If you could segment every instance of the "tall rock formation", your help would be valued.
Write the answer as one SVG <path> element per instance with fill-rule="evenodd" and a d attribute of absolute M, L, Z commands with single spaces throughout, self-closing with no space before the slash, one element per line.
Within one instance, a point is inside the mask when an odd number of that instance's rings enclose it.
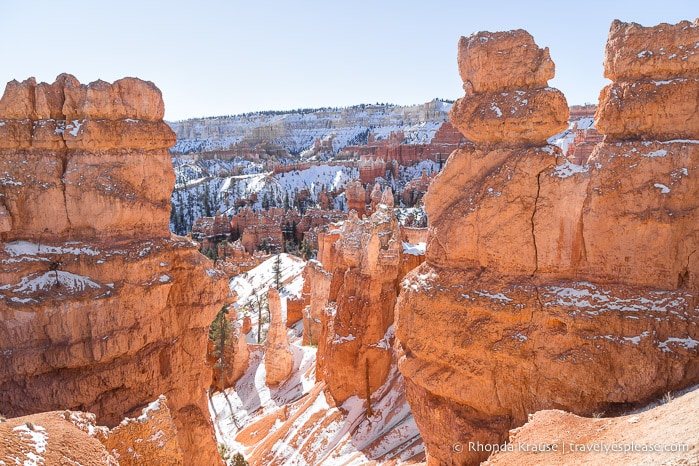
<path fill-rule="evenodd" d="M 318 345 L 321 334 L 322 322 L 322 318 L 324 311 L 324 307 L 328 304 L 329 300 L 330 287 L 332 280 L 332 274 L 325 270 L 322 263 L 311 259 L 307 264 L 304 270 L 304 287 L 309 286 L 309 303 L 304 310 L 303 329 L 303 345 Z M 323 234 L 323 238 L 327 237 Z"/>
<path fill-rule="evenodd" d="M 266 384 L 272 387 L 276 387 L 290 375 L 293 368 L 293 355 L 290 349 L 290 344 L 284 317 L 285 313 L 282 308 L 283 304 L 278 291 L 274 288 L 269 288 L 268 292 L 268 296 L 270 319 L 270 323 L 265 346 L 265 356 Z"/>
<path fill-rule="evenodd" d="M 478 34 L 460 38 L 457 58 L 466 96 L 455 103 L 450 112 L 450 121 L 467 139 L 477 144 L 494 143 L 500 146 L 511 145 L 545 145 L 548 137 L 561 131 L 567 127 L 568 109 L 564 96 L 557 89 L 549 88 L 546 82 L 554 76 L 554 64 L 550 58 L 548 48 L 540 49 L 529 33 L 523 30 Z"/>
<path fill-rule="evenodd" d="M 366 192 L 362 184 L 359 180 L 356 180 L 345 184 L 345 193 L 348 211 L 355 210 L 360 218 L 366 214 Z"/>
<path fill-rule="evenodd" d="M 354 395 L 364 398 L 386 382 L 390 368 L 392 355 L 394 308 L 397 292 L 402 250 L 398 223 L 391 208 L 380 203 L 369 219 L 360 219 L 354 213 L 341 225 L 338 237 L 329 250 L 319 257 L 327 271 L 316 268 L 313 272 L 316 279 L 312 280 L 311 309 L 322 309 L 321 326 L 317 357 L 318 379 L 326 382 L 334 399 L 339 403 Z"/>
<path fill-rule="evenodd" d="M 100 81 L 87 85 L 80 84 L 74 77 L 63 73 L 53 84 L 36 83 L 34 79 L 9 83 L 0 103 L 0 320 L 0 412 L 13 416 L 60 409 L 75 409 L 94 412 L 99 422 L 112 427 L 163 393 L 168 399 L 186 464 L 219 464 L 219 460 L 205 395 L 211 377 L 205 363 L 208 327 L 228 292 L 225 281 L 189 240 L 171 235 L 168 229 L 171 191 L 175 179 L 168 150 L 175 142 L 174 134 L 162 120 L 164 108 L 160 91 L 151 83 L 128 77 L 111 84 Z"/>
<path fill-rule="evenodd" d="M 596 122 L 597 128 L 605 135 L 608 142 L 634 139 L 651 140 L 696 139 L 699 132 L 699 120 L 696 116 L 697 96 L 699 92 L 699 27 L 699 19 L 692 23 L 684 21 L 675 25 L 663 24 L 653 28 L 647 28 L 635 23 L 624 23 L 615 19 L 611 27 L 604 62 L 605 77 L 612 80 L 613 84 L 606 87 L 601 93 Z"/>
<path fill-rule="evenodd" d="M 489 453 L 453 445 L 503 443 L 510 428 L 524 423 L 529 413 L 548 408 L 565 409 L 581 415 L 618 412 L 667 392 L 699 382 L 699 339 L 697 298 L 699 251 L 699 133 L 678 121 L 690 121 L 699 99 L 689 83 L 699 78 L 695 57 L 697 24 L 683 23 L 649 28 L 614 22 L 605 58 L 606 75 L 616 80 L 602 92 L 596 125 L 608 138 L 593 150 L 587 166 L 572 165 L 557 148 L 545 144 L 545 139 L 561 129 L 568 116 L 558 93 L 545 85 L 554 72 L 546 51 L 537 50 L 524 31 L 476 34 L 460 41 L 459 66 L 468 94 L 453 106 L 452 121 L 475 145 L 453 152 L 441 173 L 432 181 L 424 203 L 430 223 L 425 263 L 406 276 L 397 304 L 397 336 L 405 353 L 400 362 L 413 412 L 426 444 L 429 464 L 479 464 Z M 645 68 L 634 63 L 644 60 L 650 42 L 653 46 L 654 64 Z M 497 127 L 498 110 L 509 121 Z M 675 103 L 686 100 L 694 104 L 675 107 Z M 666 74 L 655 75 L 668 62 Z M 529 110 L 520 114 L 524 99 Z M 532 98 L 541 91 L 546 99 Z M 668 114 L 675 123 L 663 121 Z"/>

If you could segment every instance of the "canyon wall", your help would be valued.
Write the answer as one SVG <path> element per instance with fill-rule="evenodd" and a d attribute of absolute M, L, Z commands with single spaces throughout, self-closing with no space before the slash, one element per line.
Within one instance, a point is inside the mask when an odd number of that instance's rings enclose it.
<path fill-rule="evenodd" d="M 406 276 L 396 307 L 396 334 L 404 354 L 399 364 L 406 381 L 408 399 L 426 445 L 429 464 L 479 464 L 489 453 L 454 447 L 472 442 L 503 443 L 510 428 L 523 424 L 531 412 L 555 407 L 586 416 L 595 412 L 618 413 L 670 391 L 699 383 L 699 340 L 697 296 L 699 264 L 699 185 L 696 177 L 699 166 L 699 133 L 692 123 L 697 101 L 697 24 L 661 25 L 653 29 L 614 21 L 605 55 L 605 72 L 614 82 L 602 91 L 595 124 L 606 137 L 591 153 L 588 164 L 575 165 L 545 139 L 565 128 L 569 113 L 561 93 L 546 86 L 554 70 L 546 49 L 538 49 L 527 32 L 479 33 L 460 40 L 458 62 L 467 95 L 454 104 L 450 121 L 475 143 L 453 152 L 425 195 L 425 209 L 430 221 L 425 263 Z"/>
<path fill-rule="evenodd" d="M 34 79 L 9 83 L 0 104 L 0 295 L 0 411 L 9 417 L 67 408 L 96 413 L 98 422 L 112 427 L 162 394 L 167 396 L 186 464 L 219 464 L 205 393 L 210 384 L 210 371 L 205 365 L 208 327 L 229 292 L 224 278 L 189 240 L 171 235 L 168 228 L 174 174 L 168 150 L 175 142 L 175 135 L 162 120 L 164 108 L 160 91 L 151 83 L 128 77 L 111 84 L 99 81 L 83 86 L 72 76 L 63 73 L 53 84 L 36 83 Z"/>

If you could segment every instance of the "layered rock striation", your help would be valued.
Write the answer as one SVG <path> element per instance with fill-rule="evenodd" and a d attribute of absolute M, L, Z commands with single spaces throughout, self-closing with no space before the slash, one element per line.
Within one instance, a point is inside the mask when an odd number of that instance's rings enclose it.
<path fill-rule="evenodd" d="M 654 27 L 644 27 L 635 23 L 626 23 L 616 20 L 612 23 L 605 53 L 604 66 L 605 77 L 614 81 L 602 90 L 596 117 L 596 127 L 605 135 L 608 142 L 632 139 L 652 140 L 699 139 L 699 120 L 696 116 L 699 94 L 699 19 L 692 23 L 684 21 L 674 25 L 664 24 Z"/>
<path fill-rule="evenodd" d="M 503 444 L 510 428 L 525 423 L 529 414 L 542 409 L 564 409 L 584 416 L 600 411 L 611 414 L 699 381 L 697 292 L 699 265 L 699 185 L 695 179 L 699 168 L 699 142 L 686 127 L 662 121 L 672 113 L 691 120 L 691 114 L 672 103 L 687 100 L 697 104 L 697 94 L 682 87 L 673 87 L 673 99 L 660 99 L 641 113 L 626 111 L 655 96 L 637 91 L 615 94 L 616 81 L 602 92 L 597 115 L 597 128 L 608 136 L 593 151 L 586 166 L 571 164 L 556 147 L 544 144 L 567 118 L 567 107 L 528 101 L 529 112 L 507 131 L 492 132 L 486 123 L 493 121 L 489 115 L 470 111 L 489 103 L 492 96 L 473 81 L 472 75 L 492 69 L 487 86 L 510 96 L 497 103 L 503 115 L 518 115 L 519 104 L 509 98 L 534 87 L 547 89 L 541 77 L 550 78 L 545 52 L 528 62 L 510 61 L 506 77 L 482 58 L 532 48 L 528 35 L 516 31 L 508 33 L 479 33 L 461 41 L 459 63 L 468 93 L 452 110 L 452 121 L 476 144 L 453 152 L 441 173 L 433 181 L 424 200 L 430 223 L 425 263 L 406 276 L 396 307 L 396 333 L 405 354 L 400 363 L 413 413 L 426 443 L 429 464 L 479 464 L 489 452 L 454 448 L 472 442 Z M 637 72 L 623 69 L 615 56 L 641 56 L 649 36 L 669 25 L 638 31 L 638 26 L 614 22 L 605 59 L 607 76 L 623 76 L 626 83 L 648 79 Z M 655 43 L 653 47 L 693 51 L 697 26 L 682 22 L 664 37 L 673 43 Z M 696 67 L 663 77 L 670 81 L 688 79 L 697 72 Z M 637 130 L 648 123 L 654 131 Z"/>
<path fill-rule="evenodd" d="M 366 397 L 385 383 L 389 374 L 393 352 L 393 334 L 394 308 L 397 292 L 402 252 L 398 223 L 389 206 L 377 203 L 376 210 L 369 218 L 361 219 L 353 212 L 331 237 L 334 241 L 318 255 L 322 265 L 317 263 L 308 270 L 311 280 L 311 297 L 308 322 L 313 323 L 320 317 L 317 360 L 317 378 L 325 381 L 334 399 L 340 404 L 351 396 Z M 392 195 L 388 189 L 384 200 L 392 202 Z"/>
<path fill-rule="evenodd" d="M 205 365 L 208 327 L 228 292 L 225 281 L 189 240 L 171 235 L 168 229 L 171 191 L 175 178 L 167 149 L 175 143 L 174 134 L 162 120 L 164 108 L 160 92 L 153 84 L 129 77 L 111 84 L 99 81 L 85 86 L 64 73 L 53 84 L 37 83 L 32 79 L 9 83 L 0 103 L 0 297 L 0 410 L 9 417 L 64 408 L 95 412 L 100 423 L 113 426 L 162 394 L 167 395 L 185 464 L 217 464 L 219 460 L 204 393 L 210 384 L 210 372 Z"/>

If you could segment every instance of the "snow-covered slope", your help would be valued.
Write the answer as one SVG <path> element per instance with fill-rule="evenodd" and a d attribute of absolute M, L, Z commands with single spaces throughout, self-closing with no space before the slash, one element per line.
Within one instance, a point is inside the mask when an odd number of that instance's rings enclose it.
<path fill-rule="evenodd" d="M 295 156 L 313 147 L 316 140 L 331 141 L 332 152 L 336 153 L 342 148 L 365 140 L 369 131 L 379 138 L 387 138 L 391 131 L 403 131 L 409 144 L 428 143 L 443 122 L 447 120 L 451 103 L 435 100 L 425 104 L 401 107 L 386 104 L 362 105 L 340 109 L 303 110 L 284 112 L 262 112 L 250 114 L 188 120 L 170 123 L 178 138 L 177 144 L 172 150 L 173 154 L 182 154 L 230 150 L 237 145 L 252 146 L 263 142 L 278 146 Z"/>
<path fill-rule="evenodd" d="M 229 283 L 230 290 L 236 294 L 237 300 L 234 304 L 235 309 L 242 309 L 247 305 L 255 292 L 265 291 L 271 286 L 275 286 L 275 265 L 277 261 L 276 255 L 266 260 L 256 267 L 231 279 Z M 279 256 L 279 279 L 280 287 L 279 291 L 281 297 L 300 297 L 304 281 L 302 275 L 306 262 L 295 256 L 281 252 Z"/>
<path fill-rule="evenodd" d="M 250 343 L 257 341 L 258 318 L 257 307 L 257 299 L 266 303 L 266 294 L 269 287 L 275 286 L 275 265 L 277 261 L 277 256 L 272 256 L 256 267 L 231 279 L 229 283 L 230 290 L 238 297 L 233 305 L 236 309 L 239 317 L 249 315 L 254 329 L 247 336 Z M 279 257 L 279 279 L 280 286 L 279 291 L 282 299 L 290 297 L 300 297 L 304 281 L 302 274 L 306 262 L 295 256 L 283 253 Z M 265 320 L 260 328 L 262 336 L 266 334 L 269 323 Z"/>
<path fill-rule="evenodd" d="M 316 348 L 300 345 L 302 329 L 300 322 L 290 332 L 294 362 L 292 375 L 278 387 L 270 388 L 265 385 L 264 348 L 253 344 L 249 369 L 233 388 L 212 396 L 210 403 L 210 410 L 219 443 L 225 444 L 231 452 L 241 452 L 253 464 L 298 465 L 362 465 L 376 461 L 379 465 L 389 461 L 394 465 L 424 460 L 424 446 L 406 400 L 401 376 L 395 364 L 387 382 L 372 397 L 373 415 L 367 417 L 367 403 L 354 396 L 338 407 L 324 390 L 325 384 L 315 380 Z"/>
<path fill-rule="evenodd" d="M 333 465 L 363 465 L 375 460 L 381 463 L 391 460 L 393 464 L 424 459 L 424 447 L 405 397 L 404 386 L 395 361 L 387 382 L 374 393 L 371 406 L 374 413 L 370 418 L 366 416 L 367 403 L 354 396 L 338 407 L 325 392 L 324 382 L 317 382 L 315 376 L 316 348 L 301 345 L 303 329 L 300 321 L 289 330 L 293 363 L 293 373 L 275 389 L 266 386 L 265 356 L 264 345 L 250 344 L 251 353 L 249 369 L 233 388 L 212 396 L 209 407 L 219 443 L 225 444 L 231 452 L 241 452 L 251 464 L 302 465 L 318 464 Z M 229 286 L 239 296 L 235 305 L 241 317 L 247 304 L 255 300 L 255 293 L 259 294 L 275 283 L 275 255 L 255 268 L 232 279 Z M 282 299 L 300 295 L 303 285 L 302 272 L 305 262 L 293 256 L 281 253 L 279 264 Z M 256 342 L 257 316 L 251 312 L 252 330 L 248 336 L 248 342 Z"/>

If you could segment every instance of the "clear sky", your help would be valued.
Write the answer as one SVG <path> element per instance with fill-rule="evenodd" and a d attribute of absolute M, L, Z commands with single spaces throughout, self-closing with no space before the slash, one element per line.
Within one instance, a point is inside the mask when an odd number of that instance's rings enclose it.
<path fill-rule="evenodd" d="M 421 104 L 436 97 L 454 99 L 463 95 L 456 63 L 458 37 L 482 30 L 495 31 L 523 28 L 531 32 L 539 46 L 548 46 L 556 67 L 556 78 L 549 84 L 562 90 L 571 104 L 596 103 L 600 89 L 608 82 L 602 77 L 602 58 L 611 20 L 633 21 L 648 26 L 664 22 L 674 23 L 699 16 L 697 0 L 570 0 L 566 1 L 362 0 L 193 0 L 181 1 L 117 0 L 110 1 L 0 0 L 0 84 L 33 76 L 40 81 L 52 82 L 60 72 L 69 72 L 85 83 L 100 79 L 110 82 L 128 75 L 152 81 L 163 91 L 167 120 L 268 110 L 277 110 L 383 102 L 399 104 Z"/>

